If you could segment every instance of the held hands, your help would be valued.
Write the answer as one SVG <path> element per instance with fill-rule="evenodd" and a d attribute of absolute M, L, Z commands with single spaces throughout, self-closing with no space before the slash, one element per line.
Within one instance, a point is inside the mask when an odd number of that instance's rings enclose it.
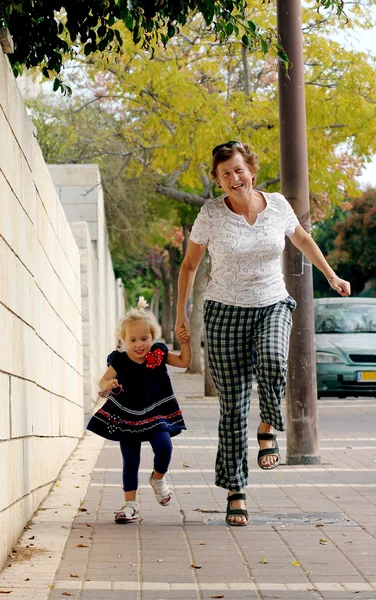
<path fill-rule="evenodd" d="M 351 286 L 349 282 L 340 278 L 341 277 L 339 277 L 335 275 L 328 279 L 328 282 L 331 288 L 336 291 L 342 296 L 349 296 L 351 293 Z"/>
<path fill-rule="evenodd" d="M 177 337 L 180 344 L 189 344 L 191 340 L 189 322 L 186 316 L 182 318 L 177 318 L 175 326 L 175 332 Z"/>

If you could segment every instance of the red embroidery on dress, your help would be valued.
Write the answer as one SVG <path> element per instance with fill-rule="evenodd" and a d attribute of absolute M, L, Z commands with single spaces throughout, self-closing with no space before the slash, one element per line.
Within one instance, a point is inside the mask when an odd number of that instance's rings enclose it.
<path fill-rule="evenodd" d="M 161 365 L 163 358 L 163 357 L 165 353 L 159 349 L 158 348 L 152 352 L 150 351 L 145 355 L 146 363 L 146 367 L 149 368 L 153 369 Z"/>

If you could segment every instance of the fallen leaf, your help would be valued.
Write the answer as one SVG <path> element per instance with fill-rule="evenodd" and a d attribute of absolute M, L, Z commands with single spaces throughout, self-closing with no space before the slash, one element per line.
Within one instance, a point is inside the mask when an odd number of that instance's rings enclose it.
<path fill-rule="evenodd" d="M 295 561 L 291 563 L 293 564 L 291 565 L 296 566 L 300 566 L 300 562 L 299 561 Z"/>
<path fill-rule="evenodd" d="M 87 545 L 80 543 L 76 545 L 76 547 L 83 548 L 89 547 Z"/>
<path fill-rule="evenodd" d="M 319 540 L 320 544 L 325 545 L 329 544 L 328 543 L 328 540 L 326 538 L 322 538 Z"/>
<path fill-rule="evenodd" d="M 25 578 L 25 581 L 30 581 L 30 578 Z"/>
<path fill-rule="evenodd" d="M 73 596 L 73 594 L 68 592 L 62 592 L 62 595 L 65 596 Z"/>
<path fill-rule="evenodd" d="M 136 564 L 132 562 L 130 562 L 128 563 L 132 566 L 136 566 Z"/>
<path fill-rule="evenodd" d="M 94 525 L 94 523 L 87 523 L 85 524 L 89 527 L 93 527 Z"/>
<path fill-rule="evenodd" d="M 191 568 L 196 569 L 200 569 L 203 567 L 194 564 L 193 562 L 191 565 Z"/>
<path fill-rule="evenodd" d="M 70 572 L 70 577 L 75 578 L 79 578 L 79 575 L 71 573 Z"/>
<path fill-rule="evenodd" d="M 182 466 L 186 468 L 190 468 L 190 465 L 184 462 L 182 462 Z"/>
<path fill-rule="evenodd" d="M 268 561 L 264 558 L 263 557 L 260 559 L 260 563 L 265 564 L 267 564 Z"/>
<path fill-rule="evenodd" d="M 224 598 L 224 594 L 220 595 L 213 595 L 209 598 L 216 599 Z"/>
<path fill-rule="evenodd" d="M 206 543 L 204 542 L 200 542 L 199 545 L 206 545 Z"/>
<path fill-rule="evenodd" d="M 64 525 L 62 525 L 61 528 L 68 529 L 69 529 L 69 527 Z"/>
<path fill-rule="evenodd" d="M 60 484 L 56 484 L 56 487 L 60 487 Z"/>
<path fill-rule="evenodd" d="M 0 594 L 9 594 L 13 592 L 11 591 L 0 590 Z"/>
<path fill-rule="evenodd" d="M 324 527 L 324 524 L 318 523 L 320 524 L 316 524 L 316 527 Z"/>
<path fill-rule="evenodd" d="M 79 510 L 77 511 L 83 512 L 87 512 L 87 509 L 82 507 L 81 507 L 77 509 Z"/>
<path fill-rule="evenodd" d="M 35 536 L 34 535 L 29 538 L 31 540 L 35 539 Z"/>

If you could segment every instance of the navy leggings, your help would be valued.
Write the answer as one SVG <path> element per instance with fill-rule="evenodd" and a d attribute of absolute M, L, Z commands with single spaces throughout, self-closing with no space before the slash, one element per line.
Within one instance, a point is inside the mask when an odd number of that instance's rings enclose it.
<path fill-rule="evenodd" d="M 120 441 L 120 447 L 123 458 L 123 490 L 126 492 L 138 489 L 138 473 L 140 464 L 141 452 L 141 441 L 137 440 L 125 441 Z M 168 431 L 161 431 L 155 433 L 149 440 L 154 453 L 154 470 L 160 473 L 166 473 L 171 459 L 172 451 L 172 444 L 170 435 Z"/>

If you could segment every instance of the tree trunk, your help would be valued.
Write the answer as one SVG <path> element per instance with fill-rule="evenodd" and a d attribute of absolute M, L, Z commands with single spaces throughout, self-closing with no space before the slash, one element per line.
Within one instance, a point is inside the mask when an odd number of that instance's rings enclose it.
<path fill-rule="evenodd" d="M 173 325 L 175 325 L 176 318 L 176 314 L 178 295 L 178 251 L 176 247 L 170 246 L 168 249 L 169 254 L 170 266 L 171 279 L 172 293 L 172 309 Z M 176 336 L 175 331 L 173 334 L 173 349 L 177 350 L 181 347 Z"/>
<path fill-rule="evenodd" d="M 158 321 L 159 321 L 159 307 L 160 293 L 160 289 L 157 285 L 156 287 L 155 285 L 152 300 L 150 305 L 150 309 L 153 313 Z"/>
<path fill-rule="evenodd" d="M 162 335 L 167 345 L 172 343 L 172 330 L 173 326 L 172 317 L 171 292 L 171 282 L 167 270 L 162 262 L 161 269 L 161 273 L 163 288 L 162 313 L 161 321 L 162 331 Z"/>
<path fill-rule="evenodd" d="M 202 328 L 204 295 L 207 283 L 207 276 L 206 272 L 207 266 L 206 256 L 204 256 L 197 270 L 193 290 L 193 305 L 190 320 L 191 341 L 192 349 L 192 363 L 187 372 L 193 374 L 202 374 L 201 353 Z"/>
<path fill-rule="evenodd" d="M 183 224 L 183 232 L 184 236 L 183 245 L 183 257 L 184 259 L 186 253 L 189 240 L 190 230 L 191 232 L 192 226 L 192 225 Z M 190 320 L 191 316 L 192 308 L 192 302 L 191 297 L 189 297 L 186 308 L 186 313 L 189 320 Z"/>

